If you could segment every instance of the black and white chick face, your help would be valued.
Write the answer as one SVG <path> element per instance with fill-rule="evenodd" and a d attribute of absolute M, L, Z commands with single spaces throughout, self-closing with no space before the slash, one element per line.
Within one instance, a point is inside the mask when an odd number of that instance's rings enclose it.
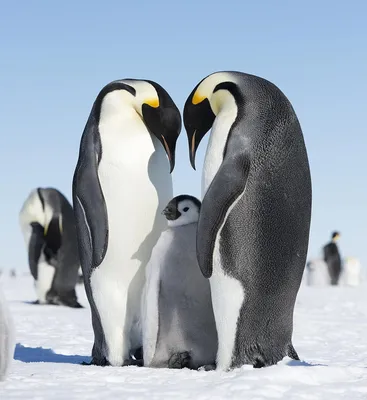
<path fill-rule="evenodd" d="M 201 203 L 196 197 L 188 195 L 179 195 L 171 200 L 161 214 L 164 214 L 167 219 L 169 227 L 176 227 L 198 222 L 201 204 Z"/>

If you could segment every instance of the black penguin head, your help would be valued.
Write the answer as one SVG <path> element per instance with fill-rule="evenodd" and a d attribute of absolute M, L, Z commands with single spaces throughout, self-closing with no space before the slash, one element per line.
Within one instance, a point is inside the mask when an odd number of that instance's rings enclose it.
<path fill-rule="evenodd" d="M 333 231 L 331 237 L 332 235 L 332 239 L 335 243 L 335 241 L 339 240 L 340 236 L 340 233 L 337 231 Z"/>
<path fill-rule="evenodd" d="M 190 159 L 191 166 L 195 169 L 195 157 L 197 149 L 202 139 L 205 135 L 212 127 L 215 119 L 223 104 L 223 100 L 218 96 L 212 96 L 221 90 L 225 90 L 234 96 L 237 87 L 234 81 L 233 75 L 229 72 L 218 72 L 208 76 L 201 81 L 193 90 L 186 101 L 183 115 L 185 128 L 187 133 L 189 145 Z"/>
<path fill-rule="evenodd" d="M 175 153 L 176 143 L 180 133 L 182 125 L 181 115 L 177 107 L 165 89 L 153 81 L 145 81 L 149 83 L 155 88 L 158 95 L 158 102 L 154 104 L 150 104 L 146 102 L 142 104 L 142 116 L 144 121 L 150 132 L 156 136 L 162 144 L 167 154 L 170 164 L 170 172 L 172 173 L 175 163 Z"/>
<path fill-rule="evenodd" d="M 135 79 L 123 79 L 125 80 L 114 81 L 107 85 L 102 90 L 97 98 L 95 105 L 100 113 L 102 101 L 107 94 L 116 90 L 122 90 L 131 95 L 130 104 L 140 116 L 148 129 L 162 144 L 168 157 L 170 164 L 170 172 L 173 171 L 175 164 L 175 153 L 176 143 L 181 130 L 182 123 L 180 113 L 177 107 L 165 89 L 155 82 L 149 80 Z"/>
<path fill-rule="evenodd" d="M 179 226 L 197 222 L 199 218 L 201 203 L 196 197 L 184 194 L 177 196 L 170 201 L 166 207 L 161 213 L 164 214 L 168 221 L 169 226 Z"/>

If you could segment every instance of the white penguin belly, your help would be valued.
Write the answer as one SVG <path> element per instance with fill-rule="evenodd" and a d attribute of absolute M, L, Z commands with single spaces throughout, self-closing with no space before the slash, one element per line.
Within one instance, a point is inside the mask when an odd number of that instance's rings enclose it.
<path fill-rule="evenodd" d="M 219 240 L 222 229 L 229 214 L 242 195 L 242 194 L 227 211 L 223 223 L 217 233 L 213 254 L 213 271 L 210 280 L 210 284 L 214 313 L 218 336 L 217 368 L 224 371 L 230 367 L 236 336 L 238 318 L 245 296 L 241 283 L 225 273 L 222 264 L 219 247 Z M 229 131 L 235 120 L 237 115 L 237 108 L 233 98 L 231 103 L 227 103 L 227 108 L 220 111 L 213 125 L 205 158 L 202 177 L 202 196 L 204 199 L 205 194 L 218 171 L 223 161 L 223 155 L 227 140 Z"/>
<path fill-rule="evenodd" d="M 37 279 L 35 282 L 35 286 L 38 299 L 41 304 L 46 303 L 46 294 L 51 288 L 55 272 L 55 268 L 47 263 L 44 258 L 43 254 L 42 254 L 38 263 L 37 270 Z"/>
<path fill-rule="evenodd" d="M 166 226 L 165 220 L 159 209 L 159 203 L 169 201 L 172 196 L 172 183 L 166 156 L 159 142 L 156 147 L 154 171 L 148 174 L 148 167 L 155 149 L 151 138 L 142 121 L 137 119 L 133 121 L 129 120 L 129 128 L 116 126 L 115 130 L 109 126 L 107 132 L 103 135 L 103 126 L 100 130 L 103 146 L 102 157 L 98 170 L 99 179 L 107 208 L 109 233 L 106 255 L 100 266 L 92 273 L 91 284 L 94 300 L 100 316 L 107 347 L 105 350 L 106 356 L 111 365 L 121 365 L 129 356 L 129 349 L 141 346 L 140 309 L 141 294 L 144 282 L 144 270 L 152 249 L 161 232 Z M 153 175 L 158 173 L 161 179 L 154 185 L 151 180 Z"/>

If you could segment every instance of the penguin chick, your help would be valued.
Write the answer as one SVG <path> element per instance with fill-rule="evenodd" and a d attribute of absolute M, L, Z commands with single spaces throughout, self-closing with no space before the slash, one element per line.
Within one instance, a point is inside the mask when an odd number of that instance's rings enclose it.
<path fill-rule="evenodd" d="M 145 366 L 156 368 L 184 368 L 197 369 L 202 367 L 210 369 L 215 363 L 217 348 L 217 335 L 212 304 L 209 281 L 202 275 L 198 265 L 196 254 L 196 235 L 201 203 L 197 198 L 189 195 L 181 195 L 172 199 L 163 211 L 168 223 L 168 229 L 163 232 L 154 248 L 146 270 L 146 282 L 142 299 L 142 305 L 143 353 Z"/>

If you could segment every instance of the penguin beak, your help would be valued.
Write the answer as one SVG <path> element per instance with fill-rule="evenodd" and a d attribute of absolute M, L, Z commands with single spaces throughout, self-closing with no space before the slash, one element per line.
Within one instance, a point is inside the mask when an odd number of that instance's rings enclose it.
<path fill-rule="evenodd" d="M 167 219 L 168 220 L 173 220 L 177 219 L 176 211 L 170 207 L 166 207 L 162 212 L 162 213 Z"/>
<path fill-rule="evenodd" d="M 197 147 L 196 142 L 196 129 L 193 134 L 191 139 L 191 143 L 189 143 L 190 149 L 190 163 L 193 169 L 196 170 L 195 161 Z"/>
<path fill-rule="evenodd" d="M 171 174 L 173 170 L 175 165 L 175 148 L 173 148 L 171 149 L 167 142 L 167 141 L 163 135 L 161 135 L 161 141 L 165 149 L 170 165 L 170 172 Z"/>

